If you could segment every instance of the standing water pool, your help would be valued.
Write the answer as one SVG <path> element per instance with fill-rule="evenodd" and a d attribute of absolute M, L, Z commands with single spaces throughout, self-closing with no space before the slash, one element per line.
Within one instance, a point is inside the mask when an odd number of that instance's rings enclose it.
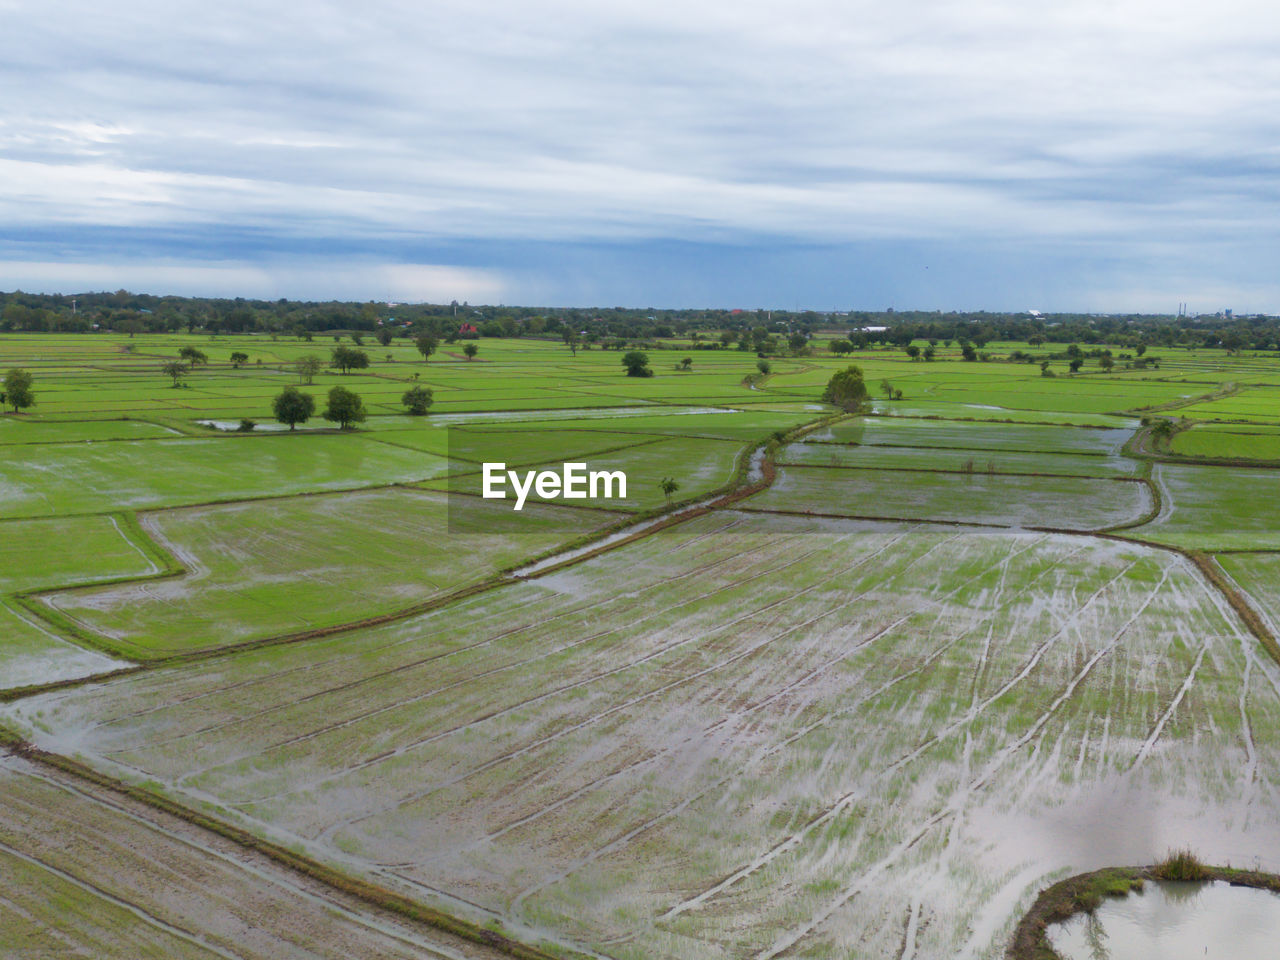
<path fill-rule="evenodd" d="M 1142 891 L 1104 902 L 1093 914 L 1080 914 L 1048 928 L 1049 941 L 1064 960 L 1231 960 L 1280 956 L 1280 895 L 1265 890 L 1232 886 L 1220 881 L 1204 882 L 1148 882 Z"/>

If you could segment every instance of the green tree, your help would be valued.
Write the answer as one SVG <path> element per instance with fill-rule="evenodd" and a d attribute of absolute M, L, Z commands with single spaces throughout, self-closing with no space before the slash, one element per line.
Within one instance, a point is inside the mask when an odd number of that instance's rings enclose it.
<path fill-rule="evenodd" d="M 793 354 L 799 354 L 805 347 L 808 341 L 808 337 L 802 333 L 798 332 L 791 335 L 788 340 L 788 344 Z"/>
<path fill-rule="evenodd" d="M 238 351 L 230 353 L 230 361 L 233 367 L 237 369 L 244 363 L 246 363 L 249 359 L 248 355 L 243 352 Z"/>
<path fill-rule="evenodd" d="M 654 374 L 648 366 L 649 359 L 646 353 L 642 351 L 634 350 L 626 353 L 621 359 L 621 363 L 626 369 L 626 375 L 633 377 L 650 377 Z"/>
<path fill-rule="evenodd" d="M 659 484 L 669 506 L 673 495 L 679 488 L 679 483 L 674 479 L 670 477 L 663 477 Z"/>
<path fill-rule="evenodd" d="M 851 365 L 844 370 L 838 372 L 831 377 L 822 396 L 823 400 L 849 412 L 861 412 L 868 402 L 868 393 L 861 368 L 855 365 Z"/>
<path fill-rule="evenodd" d="M 320 357 L 313 355 L 306 355 L 293 362 L 301 382 L 308 385 L 312 383 L 314 376 L 322 370 L 324 365 Z"/>
<path fill-rule="evenodd" d="M 756 366 L 760 374 L 767 375 L 771 372 L 771 364 L 766 359 L 758 359 Z"/>
<path fill-rule="evenodd" d="M 892 399 L 894 391 L 894 389 L 890 381 L 883 379 L 880 383 L 880 390 L 885 394 L 886 398 Z"/>
<path fill-rule="evenodd" d="M 578 332 L 567 326 L 562 332 L 562 338 L 566 346 L 570 348 L 572 356 L 576 356 L 576 351 L 580 340 Z"/>
<path fill-rule="evenodd" d="M 402 403 L 407 409 L 407 413 L 414 415 L 426 415 L 433 401 L 433 391 L 429 388 L 424 388 L 420 386 L 416 386 L 402 394 Z"/>
<path fill-rule="evenodd" d="M 966 341 L 961 346 L 963 360 L 967 362 L 976 362 L 978 358 L 977 352 L 973 344 Z"/>
<path fill-rule="evenodd" d="M 914 361 L 920 357 L 921 351 L 919 347 L 914 344 L 909 344 L 905 347 L 905 351 L 910 358 Z"/>
<path fill-rule="evenodd" d="M 18 368 L 12 368 L 7 373 L 4 380 L 3 396 L 0 401 L 12 406 L 15 414 L 24 408 L 34 405 L 33 378 L 32 374 L 27 370 Z"/>
<path fill-rule="evenodd" d="M 315 402 L 311 395 L 302 393 L 295 386 L 286 386 L 273 402 L 273 412 L 277 421 L 288 424 L 291 431 L 295 429 L 296 424 L 305 422 L 314 414 Z"/>
<path fill-rule="evenodd" d="M 690 357 L 684 357 L 679 363 L 678 368 L 682 370 L 690 370 L 693 364 L 693 359 Z"/>
<path fill-rule="evenodd" d="M 194 347 L 188 346 L 184 346 L 179 351 L 179 358 L 188 362 L 193 367 L 208 363 L 207 355 L 202 351 Z"/>
<path fill-rule="evenodd" d="M 436 337 L 429 335 L 421 335 L 415 339 L 415 345 L 417 349 L 423 357 L 424 363 L 428 361 L 430 355 L 435 352 L 438 346 L 438 341 Z"/>
<path fill-rule="evenodd" d="M 478 347 L 474 342 L 469 342 L 464 346 L 463 351 L 468 360 L 474 359 L 478 352 Z"/>
<path fill-rule="evenodd" d="M 925 347 L 922 353 L 925 361 L 931 362 L 934 358 L 936 354 L 936 349 L 934 345 L 930 344 Z"/>
<path fill-rule="evenodd" d="M 1108 355 L 1103 355 L 1099 360 L 1099 364 L 1103 370 L 1105 372 L 1109 373 L 1114 366 L 1114 361 L 1112 357 Z"/>
<path fill-rule="evenodd" d="M 1083 359 L 1079 357 L 1075 357 L 1069 361 L 1069 368 L 1072 373 L 1078 373 L 1083 363 Z"/>
<path fill-rule="evenodd" d="M 361 399 L 357 394 L 340 386 L 335 386 L 329 391 L 327 406 L 321 415 L 327 420 L 338 423 L 341 429 L 349 429 L 356 423 L 364 421 L 366 417 L 366 412 Z"/>
<path fill-rule="evenodd" d="M 392 331 L 386 327 L 380 327 L 376 333 L 376 337 L 380 345 L 384 347 L 389 346 L 393 338 Z"/>
<path fill-rule="evenodd" d="M 188 368 L 186 364 L 180 361 L 166 361 L 161 366 L 162 372 L 166 375 L 171 377 L 173 382 L 172 387 L 177 388 L 180 384 L 181 377 L 185 374 Z"/>
<path fill-rule="evenodd" d="M 362 350 L 340 346 L 332 348 L 331 365 L 339 368 L 344 375 L 353 369 L 363 369 L 369 366 L 368 355 Z"/>

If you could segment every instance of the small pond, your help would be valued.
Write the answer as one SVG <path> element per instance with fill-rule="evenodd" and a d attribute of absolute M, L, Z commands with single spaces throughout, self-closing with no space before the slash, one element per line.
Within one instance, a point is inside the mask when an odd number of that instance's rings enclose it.
<path fill-rule="evenodd" d="M 1264 890 L 1233 886 L 1219 881 L 1208 883 L 1148 882 L 1142 892 L 1108 900 L 1092 914 L 1080 914 L 1048 928 L 1049 940 L 1064 960 L 1233 960 L 1280 956 L 1280 895 Z"/>

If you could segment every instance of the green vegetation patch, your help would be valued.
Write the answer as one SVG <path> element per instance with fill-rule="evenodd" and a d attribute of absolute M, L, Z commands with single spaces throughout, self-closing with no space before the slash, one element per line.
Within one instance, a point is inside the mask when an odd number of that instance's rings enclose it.
<path fill-rule="evenodd" d="M 359 435 L 234 436 L 133 441 L 79 445 L 18 446 L 0 460 L 0 516 L 33 516 L 167 506 L 416 481 L 447 473 L 447 463 L 443 458 L 373 441 Z"/>
<path fill-rule="evenodd" d="M 772 487 L 744 501 L 745 508 L 851 516 L 993 524 L 999 526 L 1041 526 L 1077 530 L 1099 529 L 1130 522 L 1142 516 L 1149 506 L 1149 494 L 1142 483 L 1096 479 L 868 470 L 789 466 L 781 468 Z"/>
<path fill-rule="evenodd" d="M 1161 492 L 1163 504 L 1159 515 L 1151 522 L 1128 532 L 1128 536 L 1192 549 L 1220 550 L 1280 549 L 1280 527 L 1270 506 L 1280 499 L 1280 471 L 1255 468 L 1240 468 L 1162 463 L 1154 466 L 1152 478 Z"/>
<path fill-rule="evenodd" d="M 142 576 L 157 572 L 163 567 L 148 553 L 149 547 L 129 519 L 111 515 L 69 518 L 0 521 L 0 594 L 129 576 Z"/>
<path fill-rule="evenodd" d="M 618 519 L 614 514 L 529 505 L 518 526 L 501 535 L 488 533 L 506 519 L 506 506 L 475 498 L 448 498 L 413 488 L 363 491 L 163 511 L 143 517 L 149 531 L 183 561 L 188 573 L 178 578 L 42 594 L 39 599 L 57 620 L 63 618 L 99 637 L 98 643 L 110 651 L 141 659 L 314 630 L 395 612 L 432 600 Z"/>
<path fill-rule="evenodd" d="M 956 448 L 919 448 L 865 445 L 839 445 L 827 443 L 795 443 L 787 446 L 779 455 L 779 462 L 796 465 L 953 471 L 971 473 L 992 473 L 1070 475 L 1097 478 L 1133 476 L 1141 466 L 1135 461 L 1117 456 L 1092 456 L 1058 453 L 1040 453 L 997 450 L 968 450 Z"/>

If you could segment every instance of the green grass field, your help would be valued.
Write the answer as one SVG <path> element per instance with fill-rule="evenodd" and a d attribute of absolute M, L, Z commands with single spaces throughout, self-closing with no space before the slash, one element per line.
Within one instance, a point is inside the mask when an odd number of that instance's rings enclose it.
<path fill-rule="evenodd" d="M 1190 841 L 1206 860 L 1250 864 L 1280 847 L 1280 664 L 1268 653 L 1280 620 L 1280 360 L 1212 351 L 1161 350 L 1160 368 L 1040 372 L 1038 363 L 962 362 L 955 347 L 914 363 L 899 349 L 775 358 L 761 379 L 753 351 L 649 349 L 653 378 L 626 378 L 617 352 L 535 340 L 482 339 L 474 362 L 448 343 L 425 364 L 409 340 L 366 344 L 370 368 L 298 384 L 294 360 L 330 354 L 332 337 L 0 334 L 0 367 L 32 371 L 37 405 L 0 416 L 0 699 L 3 730 L 354 877 L 564 956 L 627 960 L 823 957 L 999 959 L 1018 915 L 1052 879 L 1109 862 L 1144 863 Z M 0 938 L 38 956 L 498 956 L 500 948 L 451 939 L 263 859 L 263 852 L 178 819 L 104 803 L 88 778 L 0 759 L 0 860 L 24 893 L 0 884 Z M 556 471 L 566 459 L 628 475 L 627 497 L 588 503 L 532 495 L 524 511 L 479 496 L 482 462 Z M 323 399 L 338 384 L 361 394 L 369 417 L 349 432 L 316 417 L 292 433 L 271 422 L 271 399 L 287 384 Z M 820 399 L 830 376 L 852 362 L 864 368 L 875 415 L 846 416 Z M 1144 415 L 1189 419 L 1164 453 L 1135 434 Z M 210 359 L 175 386 L 159 367 L 189 345 Z M 428 416 L 408 417 L 399 400 L 414 385 L 435 392 Z"/>

